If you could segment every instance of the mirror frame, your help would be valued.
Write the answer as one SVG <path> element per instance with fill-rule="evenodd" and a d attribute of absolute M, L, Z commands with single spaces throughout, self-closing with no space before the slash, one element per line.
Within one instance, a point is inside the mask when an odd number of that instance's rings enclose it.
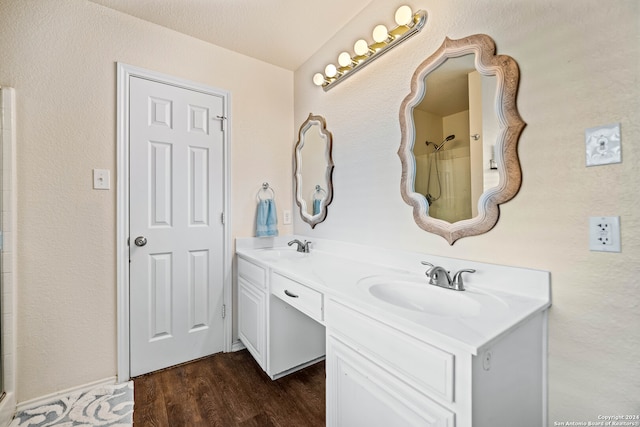
<path fill-rule="evenodd" d="M 403 200 L 413 208 L 413 217 L 418 226 L 426 231 L 442 236 L 452 245 L 458 239 L 485 233 L 494 227 L 499 217 L 499 205 L 512 199 L 517 193 L 521 185 L 522 177 L 517 151 L 519 137 L 526 124 L 520 116 L 517 109 L 516 100 L 519 81 L 519 69 L 514 59 L 505 55 L 496 55 L 496 46 L 491 38 L 483 33 L 456 40 L 446 38 L 437 50 L 417 67 L 411 79 L 411 91 L 402 102 L 400 110 L 401 142 L 398 152 L 402 165 L 401 192 Z M 500 128 L 495 147 L 495 157 L 499 173 L 499 182 L 497 186 L 484 191 L 478 202 L 478 215 L 473 218 L 452 223 L 429 216 L 426 198 L 414 190 L 416 166 L 413 151 L 415 140 L 415 129 L 413 119 L 413 109 L 423 98 L 426 91 L 426 76 L 447 60 L 473 53 L 475 56 L 475 67 L 480 74 L 486 76 L 495 76 L 497 80 L 495 104 L 496 113 Z"/>
<path fill-rule="evenodd" d="M 332 158 L 332 134 L 326 128 L 326 122 L 324 117 L 310 113 L 308 117 L 299 129 L 298 138 L 294 151 L 294 177 L 296 202 L 299 208 L 302 220 L 308 223 L 312 229 L 319 223 L 323 222 L 326 218 L 328 210 L 328 205 L 332 202 L 333 196 L 333 189 L 332 176 L 334 165 Z M 302 170 L 301 151 L 304 145 L 304 134 L 311 126 L 316 124 L 320 125 L 320 133 L 325 137 L 326 143 L 325 159 L 327 164 L 325 175 L 327 185 L 325 201 L 322 204 L 320 213 L 315 215 L 310 215 L 306 209 L 306 203 L 302 196 Z"/>

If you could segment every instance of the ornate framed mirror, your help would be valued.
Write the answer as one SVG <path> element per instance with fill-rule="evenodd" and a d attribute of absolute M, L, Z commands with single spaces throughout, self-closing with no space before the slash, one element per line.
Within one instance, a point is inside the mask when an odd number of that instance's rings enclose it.
<path fill-rule="evenodd" d="M 412 77 L 410 94 L 405 97 L 400 108 L 401 141 L 398 153 L 402 164 L 401 193 L 404 201 L 413 207 L 413 218 L 422 229 L 442 236 L 451 244 L 463 237 L 482 234 L 494 227 L 499 217 L 499 205 L 513 199 L 521 186 L 521 172 L 517 151 L 518 139 L 525 125 L 517 110 L 516 102 L 519 74 L 517 63 L 509 56 L 497 55 L 494 41 L 489 36 L 480 34 L 457 40 L 446 38 L 437 51 L 418 66 Z"/>
<path fill-rule="evenodd" d="M 332 134 L 326 128 L 326 122 L 324 117 L 310 114 L 300 128 L 294 152 L 294 174 L 296 202 L 300 210 L 301 218 L 313 228 L 319 223 L 323 222 L 327 215 L 327 207 L 331 203 L 333 195 L 332 173 L 334 166 L 332 158 Z"/>

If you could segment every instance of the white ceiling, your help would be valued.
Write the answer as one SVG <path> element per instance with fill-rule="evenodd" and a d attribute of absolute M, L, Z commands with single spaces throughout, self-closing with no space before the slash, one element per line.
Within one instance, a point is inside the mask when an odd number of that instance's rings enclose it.
<path fill-rule="evenodd" d="M 317 2 L 306 0 L 89 0 L 95 3 L 174 30 L 231 50 L 294 71 L 301 65 L 366 6 L 373 0 L 324 0 Z"/>

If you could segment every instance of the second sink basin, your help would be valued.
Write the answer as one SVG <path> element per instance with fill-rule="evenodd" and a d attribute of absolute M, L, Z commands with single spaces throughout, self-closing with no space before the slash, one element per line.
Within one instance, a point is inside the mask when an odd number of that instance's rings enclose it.
<path fill-rule="evenodd" d="M 267 261 L 290 260 L 295 260 L 304 258 L 309 256 L 309 253 L 298 252 L 294 249 L 273 249 L 263 249 L 259 250 L 260 255 L 259 256 Z"/>
<path fill-rule="evenodd" d="M 428 284 L 427 278 L 406 275 L 399 277 L 371 276 L 360 280 L 359 284 L 366 287 L 369 294 L 377 299 L 389 304 L 406 309 L 433 315 L 447 317 L 475 317 L 482 311 L 482 303 L 468 291 L 455 291 Z"/>
<path fill-rule="evenodd" d="M 372 285 L 368 291 L 375 297 L 391 304 L 404 308 L 416 311 L 426 312 L 435 315 L 441 316 L 472 317 L 479 314 L 481 307 L 479 303 L 469 298 L 458 291 L 452 291 L 426 284 L 420 285 L 416 285 L 412 283 L 381 284 Z"/>

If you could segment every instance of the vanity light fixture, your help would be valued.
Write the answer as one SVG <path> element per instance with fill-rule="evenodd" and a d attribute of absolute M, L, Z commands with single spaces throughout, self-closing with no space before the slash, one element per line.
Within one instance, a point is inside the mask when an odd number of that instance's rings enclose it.
<path fill-rule="evenodd" d="M 378 43 L 388 43 L 394 40 L 393 39 L 393 38 L 389 36 L 389 34 L 386 26 L 381 24 L 375 27 L 373 31 L 372 36 L 375 42 Z"/>
<path fill-rule="evenodd" d="M 316 73 L 313 77 L 313 81 L 315 85 L 319 86 L 325 83 L 326 81 L 328 84 L 328 80 L 326 80 L 324 75 L 321 73 Z"/>
<path fill-rule="evenodd" d="M 390 30 L 384 25 L 377 25 L 372 32 L 373 43 L 369 44 L 366 40 L 360 39 L 355 43 L 353 56 L 348 52 L 342 52 L 338 57 L 339 68 L 332 64 L 327 65 L 324 73 L 316 73 L 313 77 L 313 83 L 327 91 L 347 77 L 351 75 L 385 53 L 420 31 L 426 23 L 427 15 L 425 11 L 420 10 L 414 13 L 409 6 L 403 5 L 396 10 L 395 17 L 396 27 Z"/>
<path fill-rule="evenodd" d="M 359 39 L 354 45 L 354 52 L 355 52 L 357 56 L 365 56 L 375 52 L 374 50 L 370 48 L 366 40 L 362 39 Z"/>
<path fill-rule="evenodd" d="M 328 64 L 325 69 L 325 73 L 326 77 L 331 78 L 329 79 L 336 77 L 337 75 L 337 69 L 335 65 L 333 64 Z"/>
<path fill-rule="evenodd" d="M 343 51 L 338 57 L 338 62 L 341 67 L 347 67 L 355 64 L 355 61 L 353 61 L 349 52 Z"/>
<path fill-rule="evenodd" d="M 408 26 L 411 22 L 413 18 L 412 10 L 409 6 L 405 5 L 400 7 L 396 10 L 395 17 L 395 21 L 398 26 Z"/>

